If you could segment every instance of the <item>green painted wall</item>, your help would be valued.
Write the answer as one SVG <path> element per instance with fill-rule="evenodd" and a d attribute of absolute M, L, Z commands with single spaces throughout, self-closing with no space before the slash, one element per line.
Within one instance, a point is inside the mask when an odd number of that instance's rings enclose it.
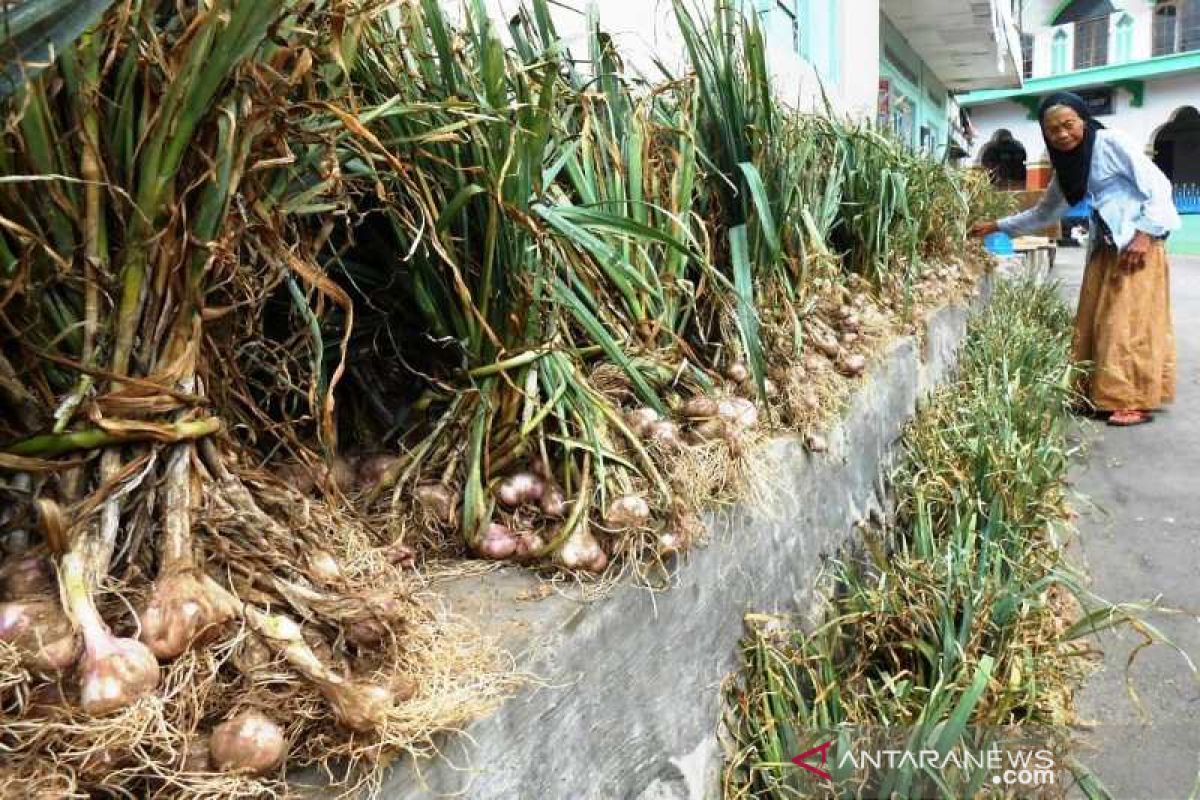
<path fill-rule="evenodd" d="M 898 93 L 909 100 L 913 109 L 912 128 L 908 133 L 909 144 L 915 148 L 921 146 L 921 128 L 929 127 L 933 155 L 940 158 L 945 155 L 949 135 L 948 108 L 948 93 L 930 69 L 887 18 L 883 16 L 879 30 L 882 42 L 880 60 L 880 77 L 891 82 L 893 96 Z"/>
<path fill-rule="evenodd" d="M 827 84 L 838 84 L 841 79 L 841 49 L 838 45 L 841 39 L 841 21 L 842 11 L 837 0 L 756 0 L 755 5 L 768 39 L 773 45 L 798 50 L 799 54 L 811 63 Z M 793 20 L 799 23 L 799 47 L 795 47 Z"/>
<path fill-rule="evenodd" d="M 1181 216 L 1183 228 L 1172 233 L 1167 242 L 1169 253 L 1177 254 L 1200 255 L 1200 215 L 1190 214 Z"/>
<path fill-rule="evenodd" d="M 840 82 L 841 74 L 840 20 L 841 14 L 836 0 L 809 0 L 808 7 L 812 39 L 808 57 L 825 81 L 836 84 Z"/>
<path fill-rule="evenodd" d="M 842 84 L 842 18 L 846 9 L 836 0 L 754 0 L 754 7 L 757 11 L 769 47 L 775 52 L 794 52 L 811 64 L 825 88 L 836 92 Z"/>

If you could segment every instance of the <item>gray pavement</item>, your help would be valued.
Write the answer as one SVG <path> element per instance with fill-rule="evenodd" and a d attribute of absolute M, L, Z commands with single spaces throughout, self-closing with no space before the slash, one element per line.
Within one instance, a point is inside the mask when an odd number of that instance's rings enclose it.
<path fill-rule="evenodd" d="M 1200 664 L 1200 257 L 1175 257 L 1171 259 L 1173 304 L 1179 355 L 1179 400 L 1151 424 L 1123 430 L 1085 424 L 1078 437 L 1086 446 L 1071 473 L 1081 537 L 1075 556 L 1090 574 L 1092 591 L 1112 602 L 1158 601 L 1159 609 L 1145 618 Z M 1140 651 L 1128 675 L 1142 708 L 1131 699 L 1126 680 L 1126 661 L 1145 639 L 1133 629 L 1099 634 L 1094 644 L 1104 651 L 1103 667 L 1089 679 L 1077 699 L 1080 720 L 1090 724 L 1081 737 L 1086 749 L 1079 755 L 1118 800 L 1180 800 L 1198 796 L 1197 775 L 1200 768 L 1200 685 L 1182 656 L 1167 646 L 1157 645 Z M 1061 282 L 1064 297 L 1075 303 L 1083 268 L 1080 248 L 1060 249 L 1053 276 Z"/>

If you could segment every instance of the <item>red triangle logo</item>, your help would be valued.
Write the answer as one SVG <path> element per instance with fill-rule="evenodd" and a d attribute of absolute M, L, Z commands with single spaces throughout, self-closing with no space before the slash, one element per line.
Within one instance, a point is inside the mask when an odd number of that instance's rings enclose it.
<path fill-rule="evenodd" d="M 828 752 L 829 748 L 835 743 L 832 740 L 823 744 L 813 748 L 793 758 L 792 762 L 798 766 L 827 781 L 832 781 L 832 775 L 824 770 L 806 762 L 819 753 L 821 766 L 825 766 L 827 762 Z"/>

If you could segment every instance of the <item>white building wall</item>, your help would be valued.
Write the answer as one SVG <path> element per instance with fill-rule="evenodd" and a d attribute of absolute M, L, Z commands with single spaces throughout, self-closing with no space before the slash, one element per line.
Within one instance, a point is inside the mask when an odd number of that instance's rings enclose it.
<path fill-rule="evenodd" d="M 1062 4 L 1060 0 L 1025 0 L 1022 11 L 1021 22 L 1022 30 L 1032 32 L 1049 25 L 1051 16 L 1057 12 Z M 1149 13 L 1156 0 L 1111 0 L 1113 7 L 1118 11 L 1127 11 L 1135 15 Z"/>
<path fill-rule="evenodd" d="M 656 60 L 678 75 L 686 65 L 686 49 L 675 20 L 670 0 L 597 0 L 602 29 L 613 38 L 627 64 L 654 80 L 661 75 Z M 841 54 L 841 79 L 836 83 L 825 81 L 824 90 L 837 112 L 858 117 L 874 116 L 878 89 L 879 39 L 879 0 L 839 0 L 829 6 L 842 17 L 834 30 L 839 31 Z M 771 41 L 769 60 L 780 99 L 802 110 L 820 111 L 824 109 L 820 79 L 812 65 L 794 52 L 789 36 L 786 41 Z M 581 54 L 586 53 L 588 0 L 561 0 L 550 5 L 555 24 L 567 47 Z M 514 15 L 521 0 L 485 0 L 495 19 L 502 24 Z M 746 0 L 746 8 L 753 8 L 756 0 Z M 708 2 L 700 2 L 695 5 L 707 9 Z M 814 3 L 815 8 L 824 8 L 826 4 Z"/>
<path fill-rule="evenodd" d="M 1184 106 L 1200 107 L 1200 74 L 1185 74 L 1146 80 L 1144 104 L 1141 108 L 1132 106 L 1132 95 L 1123 89 L 1117 89 L 1114 101 L 1114 113 L 1100 118 L 1104 125 L 1119 130 L 1144 147 L 1147 153 L 1152 153 L 1154 138 L 1160 129 Z M 972 162 L 978 164 L 983 149 L 999 129 L 1007 129 L 1026 149 L 1028 165 L 1048 163 L 1048 156 L 1037 121 L 1029 119 L 1026 107 L 1010 101 L 986 104 L 970 108 L 972 121 L 979 134 L 971 149 Z"/>
<path fill-rule="evenodd" d="M 1060 4 L 1059 0 L 1024 0 L 1020 23 L 1023 31 L 1032 32 L 1048 24 L 1049 18 L 1055 11 Z"/>
<path fill-rule="evenodd" d="M 978 165 L 983 150 L 1000 129 L 1008 130 L 1016 140 L 1025 146 L 1027 165 L 1032 165 L 1046 159 L 1045 148 L 1038 123 L 1033 120 L 1029 120 L 1027 110 L 1024 106 L 1006 100 L 985 105 L 971 107 L 969 111 L 973 125 L 978 133 L 971 148 L 971 163 Z"/>
<path fill-rule="evenodd" d="M 1126 10 L 1134 20 L 1132 60 L 1141 60 L 1150 58 L 1152 54 L 1153 22 L 1153 4 L 1139 1 L 1126 3 Z"/>
<path fill-rule="evenodd" d="M 1057 3 L 1047 2 L 1037 5 L 1027 6 L 1023 17 L 1024 32 L 1034 34 L 1033 78 L 1047 77 L 1054 74 L 1052 67 L 1052 42 L 1059 29 L 1066 33 L 1067 72 L 1074 71 L 1074 24 L 1055 26 L 1048 25 L 1047 20 L 1057 7 Z M 1108 50 L 1110 63 L 1115 63 L 1117 48 L 1117 24 L 1126 13 L 1133 21 L 1131 61 L 1151 58 L 1153 29 L 1153 3 L 1149 0 L 1112 0 L 1115 11 L 1109 18 L 1109 39 Z"/>
<path fill-rule="evenodd" d="M 1035 56 L 1032 68 L 1032 78 L 1046 77 L 1054 74 L 1053 64 L 1054 42 L 1060 31 L 1066 36 L 1064 41 L 1067 67 L 1068 72 L 1073 69 L 1074 53 L 1074 25 L 1067 25 L 1046 27 L 1035 32 Z"/>
<path fill-rule="evenodd" d="M 1171 120 L 1178 110 L 1187 105 L 1200 108 L 1200 75 L 1185 73 L 1147 81 L 1144 107 L 1136 109 L 1129 106 L 1129 96 L 1123 92 L 1124 113 L 1114 123 L 1149 150 L 1153 145 L 1153 140 L 1161 127 Z"/>
<path fill-rule="evenodd" d="M 880 38 L 880 17 L 878 0 L 842 0 L 837 3 L 843 16 L 839 29 L 841 33 L 842 75 L 841 98 L 847 112 L 857 117 L 872 118 L 876 115 L 879 88 Z"/>
<path fill-rule="evenodd" d="M 1052 54 L 1051 48 L 1053 39 L 1049 36 L 1040 36 L 1035 34 L 1033 45 L 1033 54 L 1032 73 L 1031 77 L 1035 78 L 1043 75 L 1049 73 L 1051 64 Z"/>

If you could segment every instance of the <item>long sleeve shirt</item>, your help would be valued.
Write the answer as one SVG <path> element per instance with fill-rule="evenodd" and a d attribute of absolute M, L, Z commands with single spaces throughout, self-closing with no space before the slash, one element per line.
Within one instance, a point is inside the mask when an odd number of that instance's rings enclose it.
<path fill-rule="evenodd" d="M 1161 237 L 1182 226 L 1173 201 L 1171 183 L 1152 161 L 1123 134 L 1109 129 L 1100 129 L 1097 133 L 1088 180 L 1087 195 L 1093 208 L 1107 225 L 1118 248 L 1124 251 L 1139 230 L 1155 237 Z M 1012 235 L 1031 233 L 1056 223 L 1069 208 L 1055 175 L 1037 204 L 1030 209 L 997 221 L 1001 230 Z M 1093 229 L 1089 249 L 1096 244 L 1096 233 Z"/>

